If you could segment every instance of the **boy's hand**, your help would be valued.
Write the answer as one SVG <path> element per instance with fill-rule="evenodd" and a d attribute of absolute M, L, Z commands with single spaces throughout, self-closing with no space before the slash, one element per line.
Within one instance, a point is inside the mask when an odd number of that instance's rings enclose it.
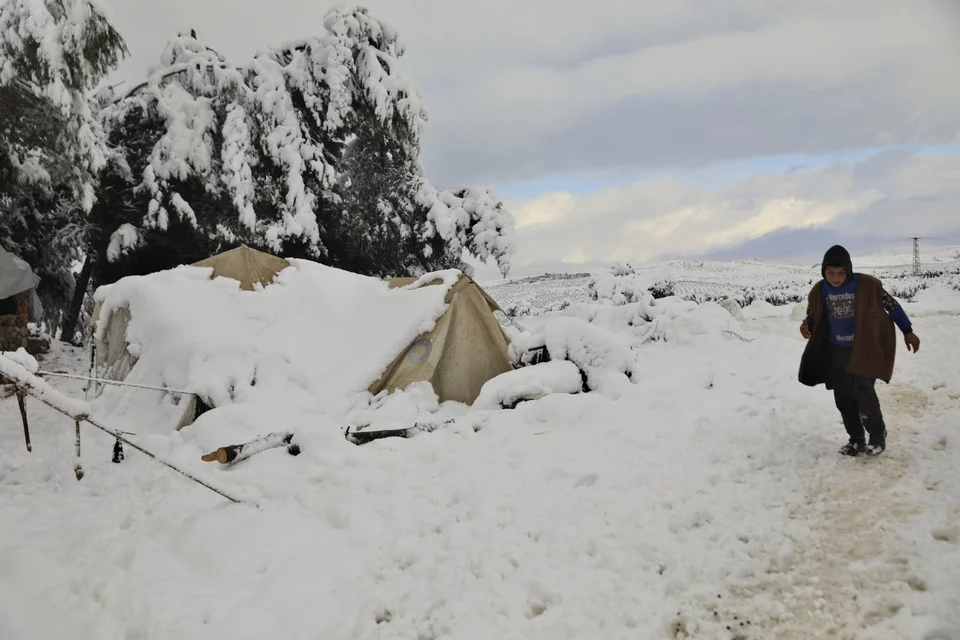
<path fill-rule="evenodd" d="M 916 334 L 911 331 L 904 336 L 908 351 L 912 350 L 915 354 L 919 350 L 920 346 L 920 339 Z"/>
<path fill-rule="evenodd" d="M 809 339 L 811 336 L 811 332 L 809 327 L 806 321 L 803 321 L 800 328 L 800 332 L 804 339 Z"/>

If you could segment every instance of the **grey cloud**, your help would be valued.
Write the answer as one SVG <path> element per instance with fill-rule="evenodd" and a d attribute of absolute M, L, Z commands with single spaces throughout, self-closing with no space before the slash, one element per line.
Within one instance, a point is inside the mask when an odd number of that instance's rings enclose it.
<path fill-rule="evenodd" d="M 955 38 L 960 7 L 934 0 L 905 3 L 861 0 L 790 3 L 750 0 L 719 2 L 686 1 L 631 3 L 599 0 L 586 5 L 543 0 L 491 0 L 487 3 L 421 0 L 376 0 L 366 3 L 376 15 L 395 25 L 409 46 L 403 68 L 422 88 L 431 119 L 424 141 L 424 163 L 433 181 L 444 187 L 538 177 L 565 170 L 674 169 L 770 154 L 817 153 L 906 142 L 955 143 L 960 131 L 960 78 L 951 67 L 960 55 L 960 40 Z M 134 54 L 115 77 L 136 83 L 176 31 L 195 28 L 204 42 L 235 59 L 247 58 L 259 47 L 321 31 L 327 5 L 299 0 L 252 1 L 114 0 L 112 13 Z"/>
<path fill-rule="evenodd" d="M 885 98 L 881 84 L 864 78 L 837 89 L 814 90 L 786 85 L 774 87 L 743 87 L 712 94 L 697 102 L 637 99 L 605 106 L 559 133 L 544 134 L 522 145 L 489 145 L 480 134 L 497 128 L 497 122 L 479 122 L 471 128 L 451 124 L 429 130 L 424 142 L 426 168 L 440 184 L 457 183 L 466 175 L 482 181 L 497 181 L 588 168 L 601 170 L 628 167 L 638 171 L 701 168 L 713 163 L 785 154 L 819 155 L 874 146 L 889 141 L 935 144 L 956 140 L 960 117 L 946 106 L 917 123 L 910 123 L 917 107 L 906 97 Z M 838 102 L 848 105 L 843 111 Z"/>

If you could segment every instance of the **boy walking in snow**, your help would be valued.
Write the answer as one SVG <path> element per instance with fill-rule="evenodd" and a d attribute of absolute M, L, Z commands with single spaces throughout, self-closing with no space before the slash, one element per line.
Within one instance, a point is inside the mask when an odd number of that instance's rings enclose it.
<path fill-rule="evenodd" d="M 885 450 L 886 429 L 875 387 L 876 379 L 889 383 L 893 373 L 896 347 L 895 325 L 902 331 L 908 350 L 918 351 L 920 343 L 905 312 L 898 302 L 884 290 L 879 280 L 868 275 L 854 273 L 849 253 L 842 246 L 834 246 L 827 251 L 822 264 L 823 280 L 815 285 L 810 293 L 806 317 L 799 330 L 808 341 L 800 364 L 799 379 L 804 385 L 815 386 L 822 383 L 834 392 L 835 402 L 841 416 L 850 441 L 839 450 L 841 454 L 855 456 L 859 454 L 878 455 Z M 869 436 L 869 443 L 865 442 L 864 430 Z"/>

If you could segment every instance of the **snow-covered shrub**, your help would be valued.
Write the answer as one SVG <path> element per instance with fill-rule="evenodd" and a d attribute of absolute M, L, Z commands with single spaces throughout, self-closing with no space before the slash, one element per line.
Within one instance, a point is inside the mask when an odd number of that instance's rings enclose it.
<path fill-rule="evenodd" d="M 928 283 L 918 278 L 903 278 L 905 279 L 888 281 L 884 282 L 884 288 L 894 297 L 906 301 L 913 302 L 918 292 L 927 288 Z"/>
<path fill-rule="evenodd" d="M 552 312 L 559 312 L 564 310 L 570 307 L 572 303 L 569 299 L 565 299 L 558 302 L 551 304 L 546 307 L 545 311 L 549 313 Z"/>
<path fill-rule="evenodd" d="M 707 335 L 719 337 L 726 332 L 737 332 L 740 325 L 728 310 L 716 303 L 707 302 L 699 304 L 695 302 L 673 297 L 660 300 L 650 300 L 624 307 L 621 317 L 608 319 L 629 326 L 637 344 L 658 341 L 690 343 L 698 337 Z"/>
<path fill-rule="evenodd" d="M 554 393 L 572 394 L 581 392 L 583 385 L 581 371 L 574 363 L 562 361 L 550 361 L 504 373 L 491 379 L 485 383 L 472 407 L 473 411 L 492 410 L 501 408 L 512 409 L 520 402 L 535 400 Z"/>
<path fill-rule="evenodd" d="M 734 300 L 730 298 L 725 298 L 719 302 L 720 306 L 729 312 L 731 316 L 738 320 L 743 320 L 743 311 L 740 305 Z"/>
<path fill-rule="evenodd" d="M 766 302 L 775 306 L 782 306 L 799 302 L 805 300 L 810 288 L 804 288 L 801 284 L 781 281 L 780 282 L 746 286 L 733 296 L 742 307 L 749 306 L 758 300 Z M 704 301 L 715 301 L 713 300 L 700 300 Z"/>
<path fill-rule="evenodd" d="M 540 330 L 531 332 L 524 332 L 511 336 L 511 340 L 508 346 L 508 352 L 512 365 L 516 368 L 531 366 L 544 362 L 551 361 L 546 349 L 544 333 Z"/>
<path fill-rule="evenodd" d="M 674 287 L 670 274 L 663 270 L 648 270 L 640 272 L 629 268 L 620 263 L 616 263 L 610 271 L 593 275 L 587 285 L 591 299 L 606 304 L 610 304 L 618 306 L 637 302 L 647 297 L 661 298 L 673 295 Z"/>
<path fill-rule="evenodd" d="M 582 373 L 586 391 L 596 389 L 604 372 L 621 374 L 632 380 L 635 369 L 635 353 L 629 342 L 616 332 L 582 318 L 569 315 L 549 320 L 540 331 L 525 334 L 512 342 L 510 346 L 510 356 L 516 367 L 534 366 L 544 362 L 567 361 L 573 363 Z"/>
<path fill-rule="evenodd" d="M 347 413 L 344 420 L 350 425 L 376 429 L 405 428 L 412 427 L 419 421 L 428 417 L 434 417 L 440 408 L 438 396 L 430 383 L 425 381 L 419 381 L 388 394 L 384 393 L 373 399 L 369 406 L 356 409 Z"/>
<path fill-rule="evenodd" d="M 521 300 L 519 301 L 510 303 L 504 306 L 503 309 L 507 316 L 513 318 L 531 315 L 531 306 L 528 300 Z"/>

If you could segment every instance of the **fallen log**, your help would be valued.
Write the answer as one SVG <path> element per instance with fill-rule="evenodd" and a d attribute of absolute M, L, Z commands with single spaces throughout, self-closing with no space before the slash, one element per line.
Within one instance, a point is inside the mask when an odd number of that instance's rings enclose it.
<path fill-rule="evenodd" d="M 267 450 L 286 446 L 289 454 L 295 456 L 300 454 L 299 444 L 292 443 L 293 433 L 287 432 L 285 433 L 272 433 L 246 443 L 225 446 L 202 456 L 202 460 L 209 462 L 215 461 L 227 465 L 234 465 L 252 456 Z"/>
<path fill-rule="evenodd" d="M 348 428 L 345 433 L 346 439 L 353 444 L 360 445 L 377 440 L 391 437 L 410 438 L 421 433 L 428 433 L 447 426 L 455 422 L 452 418 L 443 422 L 431 422 L 417 423 L 410 427 L 398 429 L 368 429 L 369 425 L 355 427 L 352 431 Z"/>

